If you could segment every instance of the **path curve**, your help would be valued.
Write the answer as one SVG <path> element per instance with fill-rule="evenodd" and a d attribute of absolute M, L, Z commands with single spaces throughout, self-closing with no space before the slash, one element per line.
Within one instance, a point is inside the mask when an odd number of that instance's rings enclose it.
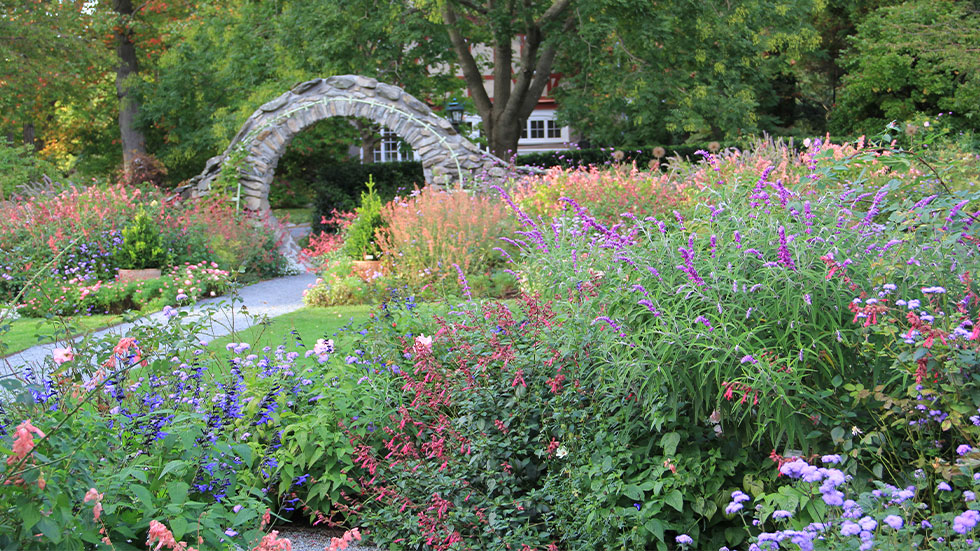
<path fill-rule="evenodd" d="M 214 317 L 215 324 L 210 332 L 200 336 L 209 340 L 245 329 L 263 317 L 275 317 L 303 308 L 302 293 L 309 284 L 315 283 L 317 275 L 310 273 L 303 273 L 298 275 L 287 276 L 261 282 L 244 287 L 238 291 L 238 298 L 232 307 L 228 304 L 230 296 L 207 299 L 180 309 L 194 314 L 201 311 L 204 306 L 223 301 L 227 303 Z M 0 378 L 4 378 L 20 372 L 24 366 L 42 363 L 59 344 L 51 343 L 36 346 L 9 356 L 0 360 Z M 124 323 L 94 332 L 91 336 L 97 338 L 107 335 L 124 335 L 133 325 L 151 323 L 166 323 L 166 319 L 162 312 L 157 312 L 132 322 Z M 242 305 L 247 310 L 248 314 L 241 313 Z M 83 337 L 76 337 L 74 341 L 79 342 Z"/>

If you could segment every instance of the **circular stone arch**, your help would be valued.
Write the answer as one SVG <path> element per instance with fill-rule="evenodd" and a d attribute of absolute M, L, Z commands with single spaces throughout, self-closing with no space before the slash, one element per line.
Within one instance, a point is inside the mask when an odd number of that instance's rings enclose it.
<path fill-rule="evenodd" d="M 277 98 L 263 105 L 249 117 L 223 154 L 209 160 L 204 171 L 181 190 L 195 196 L 206 195 L 228 160 L 237 164 L 239 185 L 238 198 L 247 210 L 264 211 L 269 208 L 268 196 L 277 163 L 296 134 L 316 122 L 329 117 L 361 117 L 382 125 L 397 134 L 420 156 L 426 184 L 444 185 L 460 180 L 468 173 L 484 170 L 503 175 L 503 161 L 484 152 L 455 132 L 448 120 L 434 114 L 427 105 L 396 86 L 380 83 L 376 79 L 354 75 L 344 75 L 304 82 Z"/>

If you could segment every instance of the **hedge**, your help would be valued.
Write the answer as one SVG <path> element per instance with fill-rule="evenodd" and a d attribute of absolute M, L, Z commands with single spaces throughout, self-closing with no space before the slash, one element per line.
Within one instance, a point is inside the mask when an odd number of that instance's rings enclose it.
<path fill-rule="evenodd" d="M 334 231 L 320 223 L 323 217 L 330 218 L 331 210 L 354 211 L 359 204 L 361 192 L 366 191 L 366 183 L 371 176 L 375 184 L 374 189 L 383 202 L 388 202 L 397 195 L 410 193 L 416 184 L 421 188 L 424 184 L 424 177 L 421 163 L 413 161 L 360 164 L 356 162 L 347 162 L 325 166 L 319 170 L 313 185 L 315 193 L 314 203 L 313 232 Z"/>

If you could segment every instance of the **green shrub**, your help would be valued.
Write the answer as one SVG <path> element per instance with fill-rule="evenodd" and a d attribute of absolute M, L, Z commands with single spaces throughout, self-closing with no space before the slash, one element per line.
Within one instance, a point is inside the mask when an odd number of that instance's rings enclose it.
<path fill-rule="evenodd" d="M 635 162 L 640 169 L 649 167 L 651 162 L 658 159 L 662 163 L 671 157 L 677 156 L 694 161 L 698 160 L 697 151 L 702 150 L 708 151 L 710 144 L 686 145 L 652 146 L 638 149 L 595 148 L 579 149 L 518 155 L 515 161 L 516 165 L 527 165 L 548 168 L 555 166 L 559 166 L 572 168 L 580 166 L 594 165 L 599 166 L 616 163 L 629 164 Z M 733 143 L 720 144 L 716 143 L 719 149 L 737 146 Z M 655 153 L 661 153 L 660 158 L 656 157 Z M 621 158 L 616 151 L 622 154 Z"/>
<path fill-rule="evenodd" d="M 119 259 L 119 267 L 126 269 L 160 268 L 166 260 L 160 229 L 144 208 L 140 207 L 132 221 L 122 229 L 123 245 L 118 251 Z"/>
<path fill-rule="evenodd" d="M 345 232 L 344 243 L 342 250 L 345 255 L 356 260 L 363 259 L 366 255 L 377 256 L 380 252 L 378 246 L 375 242 L 375 234 L 378 229 L 384 227 L 384 220 L 381 214 L 383 204 L 381 198 L 375 191 L 373 177 L 369 176 L 367 183 L 367 192 L 362 192 L 360 205 L 356 210 L 357 217 Z"/>
<path fill-rule="evenodd" d="M 24 145 L 16 146 L 7 141 L 6 137 L 0 137 L 0 201 L 8 200 L 17 193 L 17 186 L 39 181 L 43 175 L 55 179 L 61 178 L 62 174 L 60 170 L 52 164 L 37 156 L 32 145 Z"/>
<path fill-rule="evenodd" d="M 313 185 L 315 189 L 313 220 L 313 232 L 332 231 L 321 223 L 324 217 L 329 220 L 334 210 L 345 212 L 353 211 L 356 207 L 365 182 L 371 179 L 375 182 L 376 192 L 383 202 L 389 201 L 397 195 L 405 195 L 416 186 L 423 186 L 424 178 L 421 162 L 394 162 L 362 164 L 355 162 L 341 163 L 322 167 Z"/>

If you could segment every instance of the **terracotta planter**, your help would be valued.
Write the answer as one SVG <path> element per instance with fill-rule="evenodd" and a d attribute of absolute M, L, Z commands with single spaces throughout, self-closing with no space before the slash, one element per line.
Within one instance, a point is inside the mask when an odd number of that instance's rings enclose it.
<path fill-rule="evenodd" d="M 133 270 L 121 269 L 119 271 L 117 281 L 121 283 L 127 283 L 137 281 L 143 281 L 160 278 L 161 276 L 161 270 L 157 268 L 152 268 L 150 269 Z"/>
<path fill-rule="evenodd" d="M 385 274 L 381 260 L 364 260 L 360 261 L 352 261 L 352 274 L 355 275 L 365 281 L 368 281 L 374 278 L 378 273 Z"/>

